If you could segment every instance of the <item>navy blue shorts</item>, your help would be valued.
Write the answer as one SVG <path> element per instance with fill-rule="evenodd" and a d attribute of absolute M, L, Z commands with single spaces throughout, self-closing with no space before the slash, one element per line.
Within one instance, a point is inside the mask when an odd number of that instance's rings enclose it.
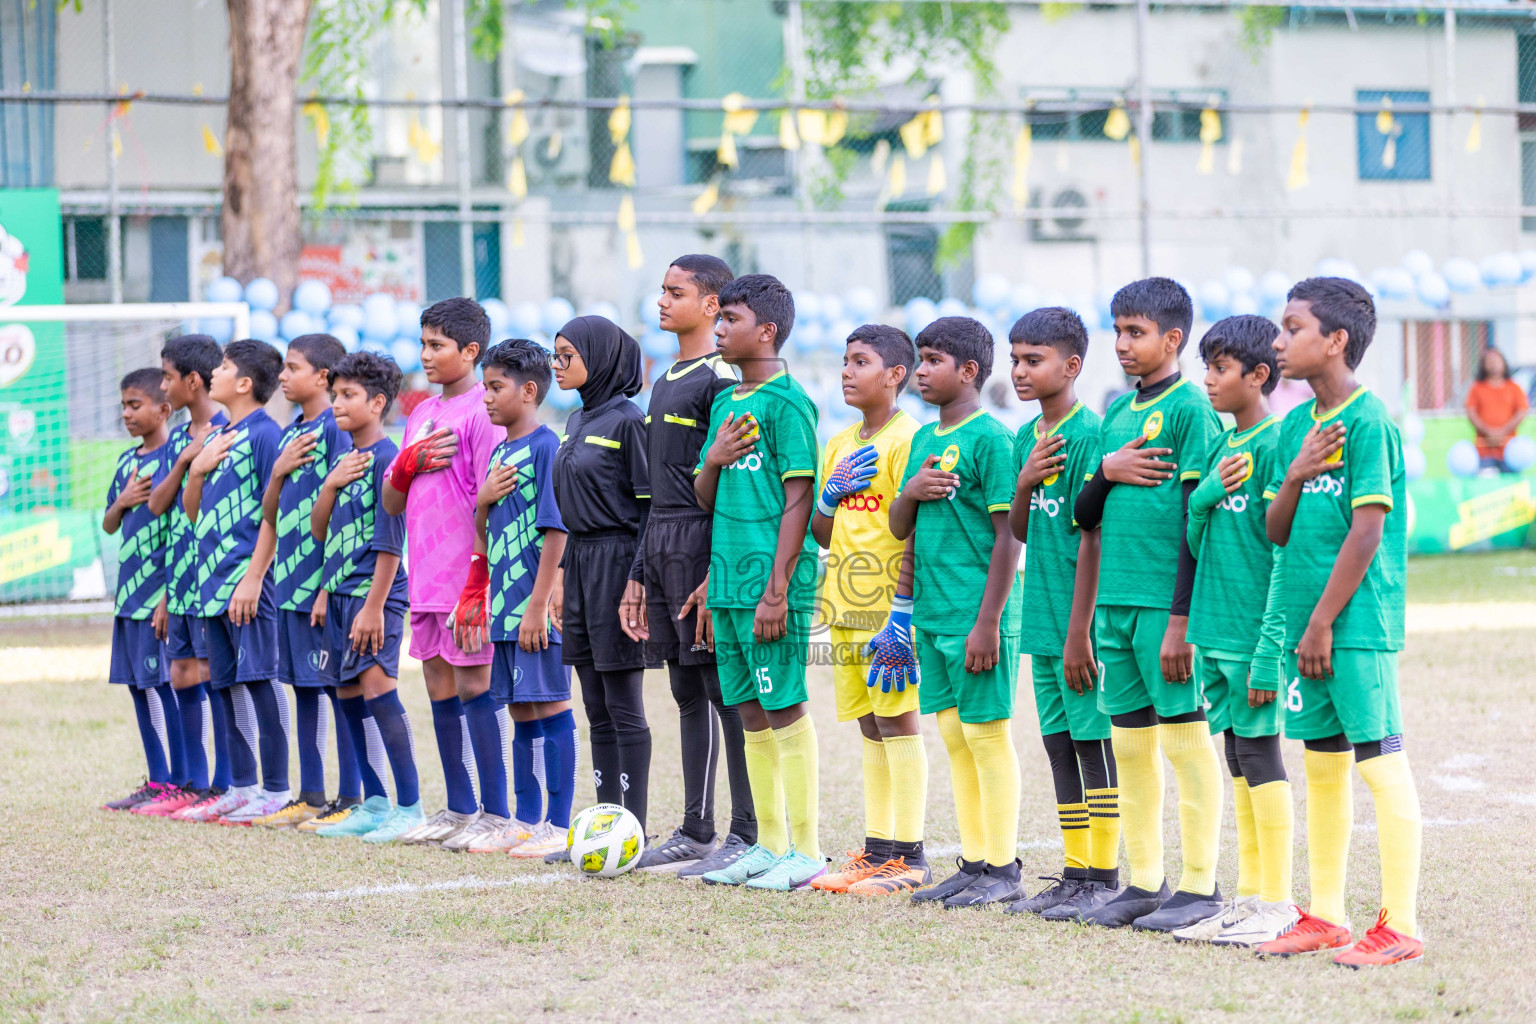
<path fill-rule="evenodd" d="M 321 677 L 321 665 L 325 663 L 323 629 L 310 626 L 310 613 L 290 610 L 279 610 L 277 624 L 278 660 L 277 681 L 293 686 L 314 687 L 327 685 Z"/>
<path fill-rule="evenodd" d="M 168 662 L 161 643 L 155 635 L 151 618 L 136 620 L 123 617 L 114 617 L 111 655 L 108 681 L 114 684 L 133 685 L 143 690 L 169 682 Z"/>
<path fill-rule="evenodd" d="M 277 675 L 277 628 L 275 616 L 270 613 L 258 615 L 254 621 L 242 627 L 235 626 L 226 614 L 202 619 L 205 626 L 211 686 L 215 689 L 224 689 L 236 683 L 274 680 Z"/>
<path fill-rule="evenodd" d="M 555 702 L 571 700 L 570 667 L 562 664 L 562 646 L 559 633 L 552 630 L 552 642 L 543 650 L 532 652 L 522 650 L 515 639 L 494 643 L 490 690 L 494 700 L 503 703 Z"/>
<path fill-rule="evenodd" d="M 204 660 L 208 657 L 205 631 L 202 618 L 190 615 L 169 614 L 165 656 L 170 660 Z"/>
<path fill-rule="evenodd" d="M 405 622 L 405 608 L 400 604 L 387 602 L 383 611 L 384 623 L 384 644 L 377 652 L 353 650 L 350 638 L 352 624 L 365 605 L 366 597 L 331 594 L 323 636 L 323 647 L 319 679 L 322 684 L 339 686 L 352 685 L 365 670 L 377 664 L 389 678 L 398 679 Z"/>

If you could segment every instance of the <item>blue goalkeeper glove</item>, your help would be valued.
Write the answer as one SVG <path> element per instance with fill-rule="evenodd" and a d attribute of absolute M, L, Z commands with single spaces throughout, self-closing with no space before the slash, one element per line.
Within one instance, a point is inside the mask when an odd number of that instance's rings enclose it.
<path fill-rule="evenodd" d="M 866 686 L 873 688 L 878 682 L 883 693 L 889 693 L 893 688 L 902 693 L 908 685 L 916 687 L 919 681 L 911 626 L 913 603 L 912 597 L 898 594 L 893 600 L 887 623 L 865 648 L 865 654 L 872 660 Z"/>
<path fill-rule="evenodd" d="M 878 470 L 878 453 L 873 445 L 865 445 L 840 460 L 826 482 L 817 503 L 817 510 L 824 516 L 833 517 L 837 506 L 843 497 L 865 490 Z"/>

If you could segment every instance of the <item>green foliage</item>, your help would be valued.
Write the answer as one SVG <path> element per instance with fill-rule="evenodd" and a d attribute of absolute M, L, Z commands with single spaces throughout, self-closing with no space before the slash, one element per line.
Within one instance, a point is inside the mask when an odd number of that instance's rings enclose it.
<path fill-rule="evenodd" d="M 1289 17 L 1288 9 L 1283 7 L 1268 7 L 1246 6 L 1239 9 L 1239 44 L 1256 63 L 1271 43 L 1274 30 L 1284 24 Z"/>

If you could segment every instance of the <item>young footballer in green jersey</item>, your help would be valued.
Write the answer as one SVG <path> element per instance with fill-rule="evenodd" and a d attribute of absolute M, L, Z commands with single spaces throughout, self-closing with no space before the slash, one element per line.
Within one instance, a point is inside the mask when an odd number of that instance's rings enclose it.
<path fill-rule="evenodd" d="M 1096 627 L 1097 654 L 1104 667 L 1097 697 L 1100 709 L 1110 715 L 1130 876 L 1126 890 L 1078 918 L 1098 925 L 1172 931 L 1208 917 L 1222 906 L 1215 879 L 1220 824 L 1221 790 L 1218 759 L 1205 722 L 1204 701 L 1192 671 L 1193 652 L 1185 637 L 1195 564 L 1186 542 L 1185 510 L 1221 424 L 1197 386 L 1179 373 L 1179 358 L 1194 316 L 1188 294 L 1176 281 L 1152 277 L 1125 286 L 1113 298 L 1117 356 L 1126 375 L 1140 378 L 1136 390 L 1113 401 L 1101 426 L 1102 463 L 1074 502 L 1080 528 L 1101 530 L 1101 549 Z M 1178 892 L 1170 895 L 1164 878 L 1162 848 L 1163 753 L 1168 756 L 1178 780 L 1183 869 Z"/>
<path fill-rule="evenodd" d="M 922 426 L 913 437 L 899 496 L 890 508 L 890 530 L 901 541 L 915 536 L 914 624 L 922 713 L 935 715 L 948 752 L 962 848 L 957 871 L 946 880 L 913 894 L 916 901 L 942 901 L 947 908 L 1013 901 L 1020 893 L 1020 864 L 1016 856 L 1020 782 L 1018 761 L 1010 730 L 1019 657 L 1020 607 L 1017 565 L 1020 546 L 1008 527 L 1008 512 L 1014 489 L 1012 438 L 1006 427 L 981 409 L 980 390 L 991 371 L 994 342 L 986 327 L 968 317 L 939 317 L 918 335 L 919 362 L 915 377 L 922 398 L 940 409 L 939 423 Z"/>
<path fill-rule="evenodd" d="M 1266 398 L 1279 381 L 1272 344 L 1279 328 L 1263 316 L 1243 315 L 1220 320 L 1201 338 L 1200 353 L 1207 367 L 1205 387 L 1213 408 L 1234 417 L 1235 426 L 1218 438 L 1189 504 L 1188 542 L 1197 564 L 1187 637 L 1196 647 L 1196 675 L 1203 690 L 1211 735 L 1222 733 L 1231 776 L 1238 837 L 1237 893 L 1218 913 L 1174 933 L 1175 938 L 1250 946 L 1275 938 L 1297 919 L 1291 900 L 1292 801 L 1279 746 L 1281 704 L 1276 701 L 1280 640 L 1263 628 L 1279 619 L 1265 614 L 1273 568 L 1273 547 L 1265 532 L 1265 487 L 1274 474 L 1279 420 L 1269 414 Z"/>
<path fill-rule="evenodd" d="M 1339 278 L 1312 278 L 1293 286 L 1275 345 L 1282 376 L 1308 381 L 1316 398 L 1290 411 L 1280 429 L 1277 466 L 1287 467 L 1271 476 L 1267 527 L 1270 540 L 1283 547 L 1286 734 L 1304 741 L 1307 784 L 1307 832 L 1312 904 L 1290 931 L 1258 947 L 1263 954 L 1282 955 L 1348 946 L 1353 941 L 1345 906 L 1345 874 L 1353 822 L 1350 770 L 1352 761 L 1368 785 L 1375 805 L 1381 872 L 1382 913 L 1364 938 L 1334 958 L 1350 967 L 1404 963 L 1422 957 L 1415 912 L 1423 826 L 1416 789 L 1403 747 L 1396 655 L 1404 646 L 1406 519 L 1405 478 L 1400 435 L 1382 402 L 1353 377 L 1373 336 L 1376 319 L 1373 302 L 1361 285 Z"/>
<path fill-rule="evenodd" d="M 700 505 L 713 514 L 712 547 L 707 594 L 723 700 L 740 709 L 751 790 L 758 817 L 758 841 L 732 863 L 702 876 L 706 883 L 784 890 L 803 887 L 827 870 L 818 841 L 818 747 L 808 708 L 805 675 L 817 571 L 816 543 L 807 531 L 814 503 L 817 407 L 788 373 L 778 354 L 794 325 L 794 304 L 789 291 L 771 275 L 748 275 L 731 280 L 720 290 L 716 348 L 722 359 L 740 370 L 741 384 L 716 396 L 711 408 L 709 438 L 696 469 L 695 488 Z M 697 592 L 683 606 L 680 619 L 698 607 Z"/>
<path fill-rule="evenodd" d="M 1027 546 L 1021 650 L 1029 655 L 1041 735 L 1050 762 L 1066 859 L 1064 868 L 1039 895 L 1014 901 L 1007 909 L 1013 913 L 1040 913 L 1060 907 L 1067 917 L 1113 896 L 1118 890 L 1119 816 L 1109 717 L 1097 708 L 1097 669 L 1091 635 L 1098 576 L 1099 533 L 1079 530 L 1072 514 L 1076 496 L 1097 467 L 1100 418 L 1075 397 L 1075 384 L 1087 352 L 1088 335 L 1078 315 L 1063 308 L 1042 308 L 1021 317 L 1010 331 L 1013 385 L 1020 400 L 1041 402 L 1041 414 L 1021 428 L 1014 442 L 1015 492 L 1008 519 L 1013 535 Z"/>

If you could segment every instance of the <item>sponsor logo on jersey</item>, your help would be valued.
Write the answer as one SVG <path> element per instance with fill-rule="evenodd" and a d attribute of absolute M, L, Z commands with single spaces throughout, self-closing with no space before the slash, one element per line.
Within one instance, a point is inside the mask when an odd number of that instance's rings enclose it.
<path fill-rule="evenodd" d="M 840 508 L 852 511 L 876 513 L 882 510 L 883 494 L 871 494 L 865 491 L 853 494 L 845 495 L 839 504 Z"/>
<path fill-rule="evenodd" d="M 1226 510 L 1238 514 L 1245 512 L 1247 507 L 1248 499 L 1247 495 L 1237 494 L 1232 494 L 1223 499 L 1218 506 L 1219 509 Z"/>
<path fill-rule="evenodd" d="M 1148 441 L 1155 440 L 1161 433 L 1164 421 L 1163 411 L 1159 410 L 1154 410 L 1143 423 L 1143 437 Z"/>
<path fill-rule="evenodd" d="M 1030 511 L 1040 510 L 1053 520 L 1061 511 L 1062 507 L 1065 503 L 1064 499 L 1045 496 L 1038 489 L 1031 494 Z"/>
<path fill-rule="evenodd" d="M 945 472 L 953 472 L 958 463 L 960 456 L 960 451 L 958 445 L 952 443 L 942 453 L 938 464 L 938 468 Z"/>
<path fill-rule="evenodd" d="M 1252 477 L 1254 470 L 1254 457 L 1252 452 L 1246 451 L 1240 453 L 1244 461 L 1244 466 L 1239 479 L 1239 484 L 1245 483 Z"/>
<path fill-rule="evenodd" d="M 1342 496 L 1345 492 L 1345 483 L 1339 476 L 1326 473 L 1302 483 L 1302 494 L 1316 494 Z"/>
<path fill-rule="evenodd" d="M 745 470 L 751 472 L 755 472 L 760 470 L 762 466 L 762 457 L 760 453 L 754 451 L 747 454 L 732 464 L 729 468 L 739 470 Z"/>
<path fill-rule="evenodd" d="M 1330 464 L 1339 464 L 1342 460 L 1344 449 L 1342 442 L 1338 448 L 1325 457 L 1324 462 Z"/>

